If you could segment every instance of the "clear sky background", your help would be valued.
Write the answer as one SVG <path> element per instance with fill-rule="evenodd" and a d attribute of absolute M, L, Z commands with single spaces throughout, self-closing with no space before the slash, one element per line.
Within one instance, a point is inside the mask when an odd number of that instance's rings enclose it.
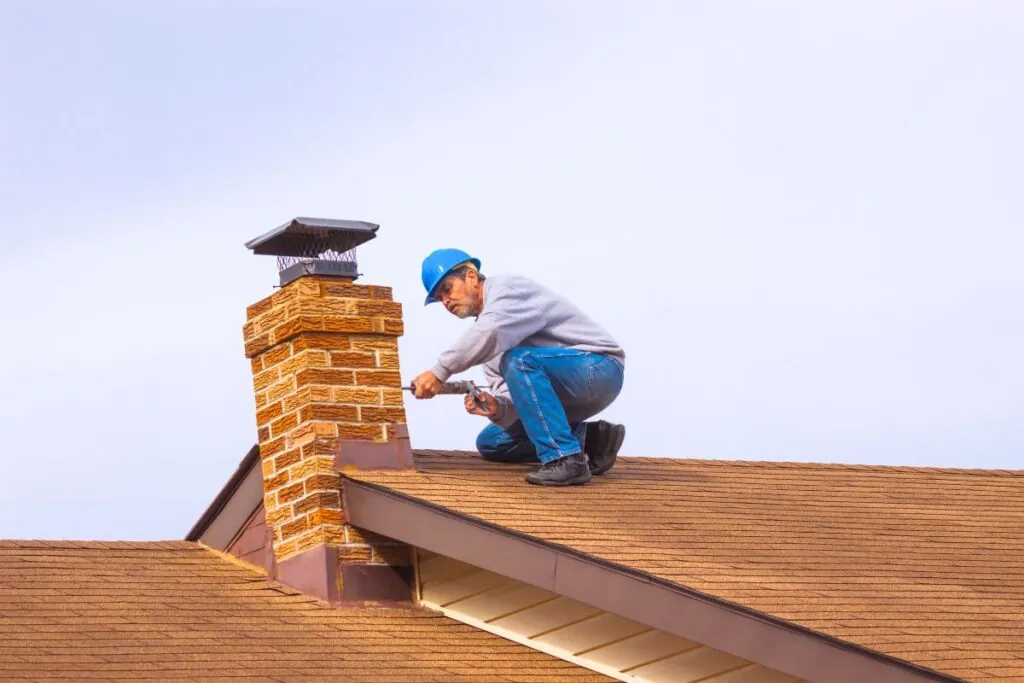
<path fill-rule="evenodd" d="M 1014 0 L 809 2 L 300 2 L 74 2 L 0 1 L 0 326 L 0 432 L 3 436 L 0 538 L 146 539 L 183 537 L 255 441 L 254 402 L 241 331 L 246 306 L 272 292 L 277 279 L 273 258 L 252 256 L 243 242 L 299 214 L 380 222 L 378 238 L 358 252 L 365 282 L 391 285 L 405 308 L 406 335 L 400 341 L 403 379 L 418 375 L 467 324 L 421 302 L 420 259 L 437 246 L 458 246 L 481 257 L 485 271 L 526 273 L 562 291 L 607 326 L 628 350 L 626 389 L 604 416 L 627 423 L 626 455 L 1024 468 L 1024 5 Z M 406 404 L 414 447 L 471 448 L 484 420 L 464 414 L 457 396 Z"/>

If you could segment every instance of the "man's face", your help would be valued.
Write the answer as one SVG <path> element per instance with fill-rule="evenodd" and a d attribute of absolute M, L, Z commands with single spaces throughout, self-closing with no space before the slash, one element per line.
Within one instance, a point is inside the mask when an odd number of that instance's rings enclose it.
<path fill-rule="evenodd" d="M 439 285 L 436 295 L 448 311 L 459 318 L 476 317 L 482 310 L 482 285 L 475 271 L 466 272 L 464 278 L 454 274 L 449 276 Z"/>

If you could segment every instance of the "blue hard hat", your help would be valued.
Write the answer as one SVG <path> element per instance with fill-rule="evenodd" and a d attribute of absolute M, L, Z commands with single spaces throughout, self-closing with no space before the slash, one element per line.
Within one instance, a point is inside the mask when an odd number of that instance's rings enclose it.
<path fill-rule="evenodd" d="M 480 261 L 462 250 L 450 248 L 436 250 L 426 257 L 422 264 L 422 281 L 427 294 L 425 305 L 440 301 L 434 295 L 434 291 L 438 285 L 456 266 L 468 262 L 473 263 L 476 268 L 480 269 Z"/>

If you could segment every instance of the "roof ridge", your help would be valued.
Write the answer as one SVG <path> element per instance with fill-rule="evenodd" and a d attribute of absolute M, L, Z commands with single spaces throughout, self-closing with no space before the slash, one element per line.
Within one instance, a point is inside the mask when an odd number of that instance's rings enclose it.
<path fill-rule="evenodd" d="M 10 548 L 29 549 L 52 549 L 95 550 L 172 550 L 200 550 L 201 546 L 194 542 L 171 539 L 159 540 L 98 540 L 76 539 L 24 539 L 10 538 L 0 540 L 0 549 Z"/>
<path fill-rule="evenodd" d="M 677 465 L 702 465 L 742 467 L 757 467 L 799 469 L 827 469 L 921 473 L 944 473 L 962 475 L 1024 477 L 1024 469 L 947 467 L 920 465 L 902 465 L 830 462 L 817 461 L 693 458 L 653 456 L 619 455 L 618 459 L 627 462 L 648 462 L 656 464 Z M 467 457 L 480 459 L 476 451 L 464 450 L 413 449 L 413 456 L 449 458 Z"/>

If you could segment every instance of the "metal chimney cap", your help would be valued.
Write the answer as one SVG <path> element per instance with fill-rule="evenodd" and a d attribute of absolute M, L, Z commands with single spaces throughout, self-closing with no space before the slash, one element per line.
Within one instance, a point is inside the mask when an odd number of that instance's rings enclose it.
<path fill-rule="evenodd" d="M 375 238 L 379 225 L 363 221 L 301 217 L 297 217 L 246 243 L 246 247 L 250 249 L 256 254 L 313 258 L 326 251 L 342 253 L 350 251 L 357 246 Z"/>
<path fill-rule="evenodd" d="M 378 224 L 360 221 L 298 217 L 246 243 L 247 247 L 257 254 L 276 256 L 281 286 L 307 275 L 335 276 L 355 279 L 359 276 L 356 259 L 356 247 L 375 238 Z"/>

